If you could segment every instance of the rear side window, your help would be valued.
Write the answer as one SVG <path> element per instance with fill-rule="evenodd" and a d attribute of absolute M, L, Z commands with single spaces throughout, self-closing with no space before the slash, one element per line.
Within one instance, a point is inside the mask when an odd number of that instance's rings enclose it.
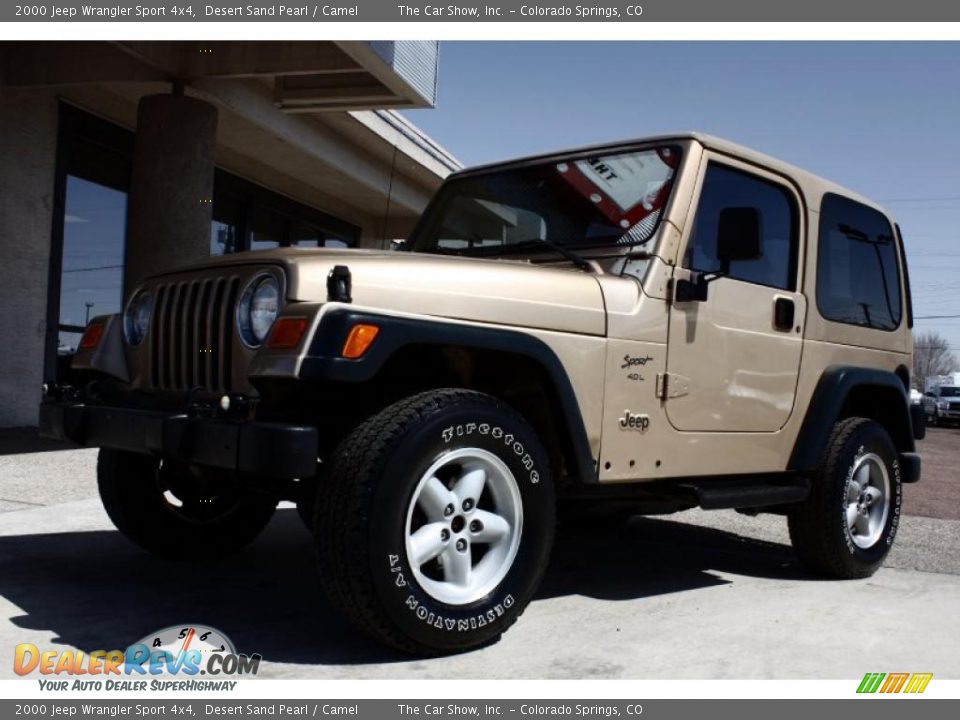
<path fill-rule="evenodd" d="M 738 280 L 791 291 L 795 289 L 798 248 L 797 211 L 793 197 L 781 186 L 750 174 L 712 163 L 707 169 L 684 264 L 687 268 L 701 272 L 717 272 L 720 268 L 720 262 L 717 258 L 717 236 L 720 214 L 726 208 L 754 207 L 760 216 L 761 238 L 761 257 L 754 260 L 731 262 L 729 277 Z"/>
<path fill-rule="evenodd" d="M 820 313 L 828 320 L 889 331 L 899 327 L 902 315 L 902 303 L 897 249 L 893 230 L 885 216 L 877 211 L 847 198 L 827 193 L 821 204 L 817 277 L 817 300 Z"/>

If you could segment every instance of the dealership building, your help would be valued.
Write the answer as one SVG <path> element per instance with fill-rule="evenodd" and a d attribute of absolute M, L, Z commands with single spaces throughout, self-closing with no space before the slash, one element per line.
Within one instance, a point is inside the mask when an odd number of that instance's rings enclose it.
<path fill-rule="evenodd" d="M 0 307 L 0 427 L 35 425 L 42 383 L 58 379 L 89 317 L 118 311 L 139 277 L 218 254 L 278 247 L 384 247 L 393 238 L 405 237 L 442 178 L 459 167 L 457 161 L 394 110 L 435 105 L 439 49 L 434 42 L 242 42 L 0 42 Z"/>

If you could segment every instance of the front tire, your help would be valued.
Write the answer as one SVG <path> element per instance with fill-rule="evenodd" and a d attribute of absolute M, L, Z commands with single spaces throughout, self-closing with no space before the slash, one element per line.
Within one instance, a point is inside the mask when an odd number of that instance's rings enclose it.
<path fill-rule="evenodd" d="M 791 542 L 802 562 L 818 574 L 845 579 L 869 577 L 879 568 L 892 546 L 899 526 L 902 492 L 898 454 L 886 430 L 877 422 L 863 418 L 847 418 L 835 424 L 813 483 L 810 497 L 788 515 Z"/>
<path fill-rule="evenodd" d="M 201 470 L 147 455 L 101 448 L 98 458 L 98 488 L 104 508 L 117 529 L 130 540 L 142 548 L 157 555 L 179 558 L 219 556 L 235 552 L 250 542 L 266 527 L 278 504 L 276 498 L 249 488 L 231 473 L 210 468 Z"/>
<path fill-rule="evenodd" d="M 363 423 L 336 449 L 318 502 L 315 526 L 322 583 L 331 600 L 364 631 L 393 648 L 420 655 L 436 655 L 469 650 L 496 640 L 518 618 L 536 591 L 548 561 L 554 533 L 555 515 L 554 489 L 546 453 L 533 430 L 516 412 L 494 398 L 471 391 L 450 389 L 426 392 L 396 403 Z"/>

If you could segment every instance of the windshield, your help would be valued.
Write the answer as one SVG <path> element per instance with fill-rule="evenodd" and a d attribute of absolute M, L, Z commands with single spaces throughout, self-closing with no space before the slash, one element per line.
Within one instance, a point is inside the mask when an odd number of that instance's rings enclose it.
<path fill-rule="evenodd" d="M 672 146 L 646 150 L 558 160 L 487 172 L 452 180 L 443 187 L 409 242 L 412 251 L 479 255 L 544 250 L 544 241 L 569 248 L 643 244 L 653 235 L 669 195 L 680 156 L 679 148 Z"/>
<path fill-rule="evenodd" d="M 940 387 L 940 397 L 960 397 L 960 387 Z"/>

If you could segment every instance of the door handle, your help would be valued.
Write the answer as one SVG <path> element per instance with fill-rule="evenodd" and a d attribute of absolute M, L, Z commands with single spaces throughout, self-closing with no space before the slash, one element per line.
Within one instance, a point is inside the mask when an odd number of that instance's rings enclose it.
<path fill-rule="evenodd" d="M 784 297 L 776 297 L 774 305 L 774 325 L 777 330 L 784 331 L 790 331 L 793 329 L 795 317 L 795 304 L 792 299 Z"/>

